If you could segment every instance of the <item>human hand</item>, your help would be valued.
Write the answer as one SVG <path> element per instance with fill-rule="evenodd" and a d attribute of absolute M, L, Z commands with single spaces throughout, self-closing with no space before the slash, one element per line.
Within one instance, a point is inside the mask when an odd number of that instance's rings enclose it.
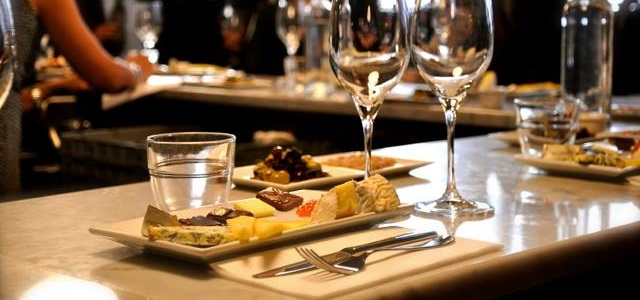
<path fill-rule="evenodd" d="M 144 82 L 153 73 L 155 66 L 149 60 L 147 56 L 135 51 L 130 51 L 127 55 L 126 59 L 127 61 L 136 65 L 140 68 L 140 76 L 139 80 Z"/>
<path fill-rule="evenodd" d="M 55 78 L 40 82 L 32 86 L 23 88 L 21 91 L 21 100 L 22 110 L 26 112 L 36 108 L 40 109 L 47 104 L 47 98 L 55 95 L 74 94 L 85 91 L 91 90 L 91 86 L 83 79 L 74 73 L 61 77 Z"/>

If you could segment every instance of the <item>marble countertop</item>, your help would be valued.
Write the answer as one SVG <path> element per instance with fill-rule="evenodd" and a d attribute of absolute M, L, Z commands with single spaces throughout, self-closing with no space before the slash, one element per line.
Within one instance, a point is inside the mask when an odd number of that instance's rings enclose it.
<path fill-rule="evenodd" d="M 503 251 L 491 257 L 475 259 L 402 278 L 390 279 L 388 283 L 339 297 L 343 299 L 392 298 L 419 294 L 427 297 L 439 293 L 463 296 L 472 291 L 477 298 L 491 297 L 593 266 L 610 263 L 610 260 L 637 254 L 640 228 L 640 187 L 624 182 L 614 182 L 549 175 L 516 162 L 513 157 L 519 150 L 503 142 L 483 136 L 456 140 L 456 168 L 459 190 L 468 198 L 487 202 L 495 207 L 495 215 L 487 219 L 457 223 L 457 236 L 505 245 Z M 152 198 L 149 183 L 144 182 L 92 190 L 0 203 L 0 299 L 11 299 L 43 293 L 51 298 L 72 293 L 87 293 L 87 299 L 99 294 L 109 299 L 209 299 L 214 295 L 221 299 L 287 299 L 291 297 L 257 287 L 217 277 L 208 266 L 145 253 L 89 233 L 88 228 L 96 225 L 141 217 Z M 416 160 L 430 160 L 434 163 L 415 169 L 404 175 L 389 177 L 403 202 L 410 203 L 438 198 L 444 190 L 446 178 L 446 142 L 440 141 L 379 149 L 378 154 Z M 452 224 L 440 220 L 411 217 L 403 225 L 443 231 Z M 255 196 L 255 190 L 236 188 L 231 193 L 232 200 Z"/>
<path fill-rule="evenodd" d="M 348 94 L 342 90 L 324 98 L 310 98 L 301 93 L 296 93 L 285 89 L 273 88 L 254 88 L 236 89 L 212 86 L 189 85 L 185 85 L 158 93 L 157 96 L 167 99 L 184 100 L 217 105 L 230 105 L 244 107 L 255 107 L 288 111 L 295 111 L 357 116 L 357 112 Z M 502 128 L 511 128 L 515 122 L 515 115 L 505 95 L 470 95 L 459 110 L 457 124 Z M 423 99 L 414 99 L 413 92 L 415 84 L 403 83 L 395 90 L 399 92 L 389 94 L 377 118 L 383 118 L 427 122 L 442 122 L 443 115 L 441 106 L 435 101 Z"/>
<path fill-rule="evenodd" d="M 205 104 L 226 105 L 280 110 L 358 116 L 350 97 L 343 89 L 329 96 L 317 98 L 311 98 L 300 92 L 291 91 L 277 86 L 277 77 L 259 77 L 260 81 L 273 82 L 254 88 L 245 87 L 241 89 L 221 86 L 201 84 L 187 84 L 159 92 L 156 96 L 166 99 L 171 99 L 181 101 L 192 101 Z M 470 93 L 464 101 L 457 115 L 457 124 L 497 128 L 513 128 L 515 121 L 515 112 L 513 106 L 513 99 L 517 96 L 501 92 L 491 91 L 482 93 Z M 423 84 L 402 82 L 396 86 L 385 100 L 378 117 L 380 119 L 391 119 L 424 122 L 442 122 L 443 118 L 442 109 L 435 98 L 418 97 L 414 95 L 415 91 L 426 89 Z M 640 121 L 637 111 L 640 107 L 640 95 L 613 96 L 612 112 L 614 120 L 633 122 Z"/>

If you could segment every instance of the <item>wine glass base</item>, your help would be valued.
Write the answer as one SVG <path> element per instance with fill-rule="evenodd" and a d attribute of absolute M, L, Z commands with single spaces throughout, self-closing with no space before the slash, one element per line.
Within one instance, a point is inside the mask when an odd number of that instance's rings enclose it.
<path fill-rule="evenodd" d="M 471 216 L 469 215 L 478 216 L 491 216 L 494 212 L 494 208 L 490 205 L 486 203 L 477 201 L 472 201 L 464 199 L 459 199 L 453 200 L 447 197 L 444 197 L 437 200 L 428 202 L 420 202 L 415 204 L 414 214 L 418 216 Z"/>

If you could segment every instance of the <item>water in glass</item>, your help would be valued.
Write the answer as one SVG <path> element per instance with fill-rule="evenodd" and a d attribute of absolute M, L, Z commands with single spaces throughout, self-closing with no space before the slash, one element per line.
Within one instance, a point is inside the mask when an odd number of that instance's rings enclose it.
<path fill-rule="evenodd" d="M 192 208 L 224 202 L 227 198 L 231 183 L 229 180 L 229 169 L 226 161 L 220 160 L 208 160 L 186 159 L 164 162 L 156 166 L 155 170 L 150 170 L 150 177 L 156 203 L 164 209 L 169 210 Z"/>

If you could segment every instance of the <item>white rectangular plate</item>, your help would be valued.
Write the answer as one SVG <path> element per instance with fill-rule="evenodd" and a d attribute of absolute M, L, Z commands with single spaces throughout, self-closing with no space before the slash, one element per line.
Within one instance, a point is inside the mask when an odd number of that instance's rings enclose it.
<path fill-rule="evenodd" d="M 519 146 L 519 142 L 518 135 L 516 130 L 511 130 L 513 131 L 505 131 L 489 133 L 487 137 L 505 142 L 512 146 Z"/>
<path fill-rule="evenodd" d="M 394 165 L 376 170 L 372 170 L 372 174 L 390 175 L 395 174 L 404 173 L 416 168 L 432 163 L 433 162 L 428 161 L 406 160 L 408 159 L 393 158 L 396 162 Z M 315 157 L 315 160 L 321 164 L 325 161 L 339 157 L 353 155 L 357 155 L 363 153 L 360 151 L 354 151 L 352 152 L 348 152 L 333 154 L 318 156 Z M 385 156 L 378 155 L 374 153 L 372 155 L 376 157 L 380 157 L 385 158 Z M 356 170 L 362 173 L 364 172 L 361 170 Z M 331 166 L 325 166 L 328 167 L 333 167 Z M 325 167 L 323 164 L 323 168 Z"/>
<path fill-rule="evenodd" d="M 537 168 L 549 172 L 554 173 L 592 177 L 615 179 L 621 179 L 630 176 L 640 174 L 640 167 L 635 167 L 619 168 L 606 166 L 594 165 L 582 165 L 577 163 L 544 159 L 536 157 L 519 154 L 514 156 L 517 161 Z"/>
<path fill-rule="evenodd" d="M 235 168 L 232 180 L 234 184 L 259 188 L 263 188 L 274 187 L 282 190 L 289 191 L 327 186 L 342 183 L 351 179 L 355 179 L 363 177 L 364 172 L 362 170 L 324 165 L 322 167 L 323 171 L 329 173 L 328 177 L 317 178 L 285 184 L 281 184 L 255 179 L 252 178 L 254 165 L 249 165 Z M 397 162 L 392 166 L 372 171 L 373 174 L 389 175 L 407 172 L 415 168 L 431 163 L 427 161 L 419 161 L 394 158 Z M 345 155 L 357 154 L 358 152 L 341 153 L 314 157 L 314 160 L 322 164 L 322 162 L 335 157 Z"/>
<path fill-rule="evenodd" d="M 177 258 L 206 263 L 237 254 L 256 251 L 260 248 L 278 243 L 294 241 L 298 239 L 311 237 L 336 230 L 368 224 L 375 224 L 394 217 L 410 213 L 413 209 L 413 205 L 403 204 L 395 210 L 379 213 L 366 213 L 328 222 L 285 231 L 281 235 L 261 240 L 254 237 L 248 242 L 242 243 L 234 242 L 206 248 L 202 248 L 177 244 L 165 241 L 151 241 L 141 234 L 141 229 L 143 217 L 88 228 L 90 233 L 108 238 L 128 246 Z M 185 218 L 200 215 L 205 215 L 211 211 L 211 206 L 194 209 L 190 209 L 172 212 L 180 218 Z M 305 202 L 310 200 L 319 198 L 326 191 L 310 190 L 301 190 L 294 193 L 303 197 Z M 300 219 L 296 214 L 295 209 L 285 212 L 278 211 L 274 217 L 268 217 L 282 220 L 289 220 Z"/>

